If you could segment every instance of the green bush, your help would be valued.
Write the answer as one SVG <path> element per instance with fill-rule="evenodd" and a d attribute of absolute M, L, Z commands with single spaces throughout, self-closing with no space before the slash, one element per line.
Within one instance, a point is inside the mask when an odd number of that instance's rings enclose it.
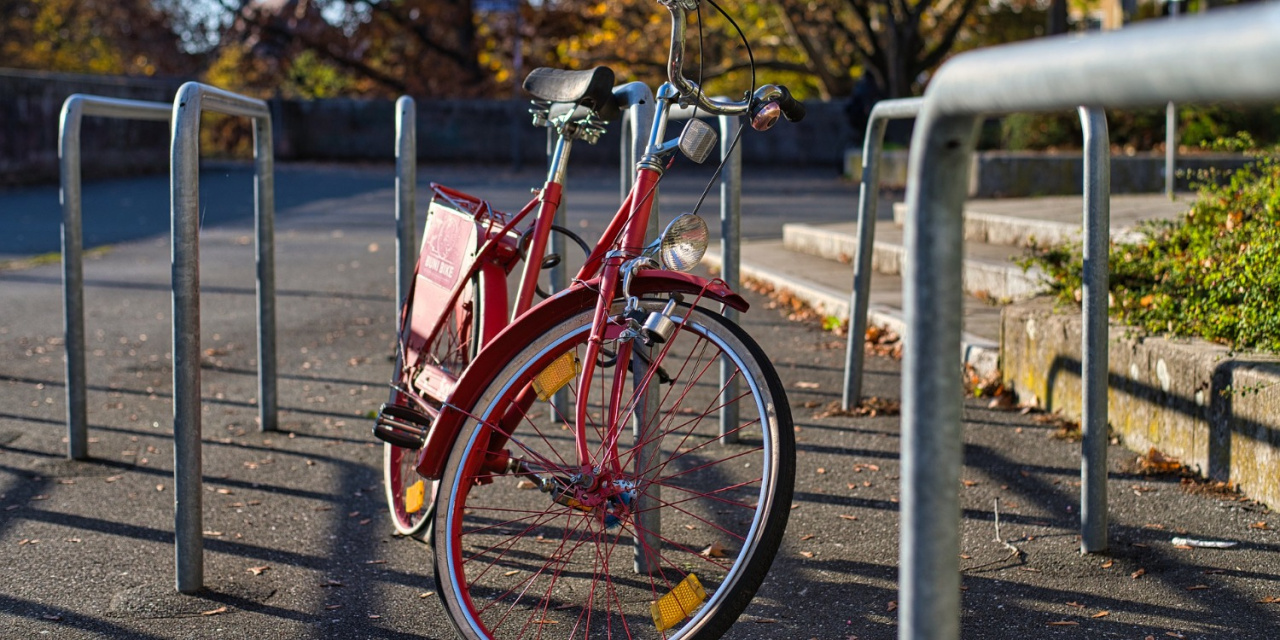
<path fill-rule="evenodd" d="M 1280 161 L 1275 154 L 1260 156 L 1255 164 L 1235 172 L 1226 183 L 1201 185 L 1195 206 L 1180 220 L 1146 223 L 1141 229 L 1147 239 L 1136 244 L 1113 244 L 1109 255 L 1111 316 L 1123 323 L 1157 333 L 1200 337 L 1241 349 L 1257 349 L 1280 352 L 1280 211 Z M 1032 248 L 1031 253 L 1019 262 L 1025 269 L 1036 264 L 1047 273 L 1049 292 L 1064 303 L 1078 303 L 1082 270 L 1079 244 Z"/>

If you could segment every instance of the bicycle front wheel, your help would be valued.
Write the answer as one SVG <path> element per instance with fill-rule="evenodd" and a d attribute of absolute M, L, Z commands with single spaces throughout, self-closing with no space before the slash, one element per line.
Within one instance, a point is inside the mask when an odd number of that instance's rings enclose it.
<path fill-rule="evenodd" d="M 794 437 L 789 408 L 777 374 L 756 342 L 717 313 L 680 306 L 672 316 L 679 326 L 666 344 L 640 347 L 628 362 L 618 362 L 627 351 L 617 337 L 607 338 L 593 379 L 584 383 L 563 370 L 584 356 L 593 312 L 586 311 L 535 338 L 496 376 L 471 412 L 473 419 L 459 434 L 441 480 L 434 549 L 438 584 L 449 614 L 463 637 L 485 639 L 537 637 L 718 638 L 749 604 L 774 558 L 789 514 L 794 471 Z M 534 399 L 563 383 L 572 400 L 585 393 L 589 403 L 588 446 L 594 461 L 585 468 L 577 463 L 571 406 L 554 410 Z M 612 403 L 626 419 L 613 426 L 603 425 Z M 725 361 L 731 384 L 721 386 L 718 364 Z M 627 431 L 614 449 L 610 432 Z M 719 414 L 727 409 L 731 422 L 722 426 Z"/>

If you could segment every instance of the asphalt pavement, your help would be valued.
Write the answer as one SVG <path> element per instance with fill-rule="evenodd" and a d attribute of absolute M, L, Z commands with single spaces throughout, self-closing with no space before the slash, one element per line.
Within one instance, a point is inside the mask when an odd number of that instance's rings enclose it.
<path fill-rule="evenodd" d="M 92 461 L 66 461 L 60 265 L 34 257 L 49 251 L 47 215 L 57 215 L 56 189 L 0 190 L 0 219 L 12 238 L 22 228 L 25 242 L 4 245 L 0 278 L 0 638 L 451 638 L 423 543 L 393 535 L 381 491 L 381 445 L 370 436 L 368 414 L 386 399 L 394 316 L 392 184 L 390 167 L 281 167 L 277 235 L 280 432 L 257 431 L 252 225 L 247 171 L 225 168 L 226 188 L 206 187 L 208 217 L 201 234 L 204 526 L 206 591 L 193 597 L 174 590 L 171 328 L 166 185 L 147 178 L 87 185 L 85 218 L 101 215 L 104 230 L 157 216 L 165 224 L 109 235 L 85 266 Z M 1118 443 L 1109 448 L 1110 552 L 1084 556 L 1078 554 L 1079 444 L 1050 416 L 990 405 L 987 397 L 966 400 L 961 500 L 962 625 L 965 638 L 1270 638 L 1280 624 L 1280 516 L 1242 496 L 1171 473 L 1151 475 Z M 783 548 L 755 601 L 727 638 L 862 640 L 896 638 L 899 362 L 887 356 L 870 358 L 864 392 L 879 399 L 876 415 L 841 415 L 828 410 L 839 397 L 844 340 L 749 291 L 752 308 L 742 323 L 771 356 L 790 394 L 798 441 L 797 489 Z M 749 167 L 743 227 L 763 238 L 782 221 L 833 221 L 853 214 L 857 188 L 823 172 L 752 173 Z M 516 205 L 539 180 L 536 171 L 425 169 L 420 176 L 493 197 L 501 207 Z M 617 197 L 616 177 L 591 173 L 570 178 L 570 223 L 591 231 Z M 703 187 L 693 178 L 663 183 L 666 212 L 692 205 Z M 1174 538 L 1235 543 L 1227 549 L 1174 544 Z M 118 194 L 90 205 L 89 191 Z"/>

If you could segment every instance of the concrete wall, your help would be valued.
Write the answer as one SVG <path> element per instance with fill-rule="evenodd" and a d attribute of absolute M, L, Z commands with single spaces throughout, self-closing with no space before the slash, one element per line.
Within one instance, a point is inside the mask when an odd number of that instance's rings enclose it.
<path fill-rule="evenodd" d="M 183 80 L 45 73 L 0 69 L 0 185 L 56 182 L 58 178 L 58 120 L 63 100 L 75 93 L 170 103 Z M 423 163 L 544 163 L 546 154 L 546 129 L 532 127 L 526 100 L 491 101 L 418 99 L 419 160 Z M 270 100 L 278 160 L 363 161 L 393 162 L 394 158 L 394 104 L 388 100 L 331 99 L 314 101 Z M 810 103 L 807 120 L 795 126 L 785 122 L 765 135 L 746 128 L 742 143 L 744 162 L 754 164 L 840 166 L 845 149 L 852 141 L 842 103 Z M 86 179 L 131 173 L 168 171 L 168 129 L 165 124 L 86 118 L 83 127 L 83 171 Z M 572 154 L 576 162 L 618 162 L 620 127 L 613 123 L 598 145 L 577 144 Z"/>
<path fill-rule="evenodd" d="M 547 129 L 532 127 L 528 101 L 454 100 L 419 99 L 417 124 L 419 160 L 423 163 L 478 163 L 545 162 L 547 147 Z M 391 160 L 394 152 L 394 107 L 390 101 L 376 100 L 335 99 L 318 101 L 283 101 L 273 105 L 281 133 L 277 151 L 284 159 L 329 160 Z M 774 130 L 762 134 L 747 127 L 741 143 L 746 164 L 827 165 L 838 169 L 851 138 L 842 102 L 810 104 L 807 118 L 799 124 L 781 123 Z M 620 146 L 620 126 L 612 123 L 597 145 L 576 144 L 571 155 L 576 162 L 617 162 Z"/>
<path fill-rule="evenodd" d="M 970 196 L 975 198 L 1018 197 L 1045 195 L 1073 195 L 1082 193 L 1083 163 L 1081 153 L 1056 153 L 989 151 L 975 153 L 970 172 Z M 1165 158 L 1163 153 L 1145 153 L 1132 156 L 1111 156 L 1111 193 L 1160 193 L 1165 189 Z M 1202 169 L 1217 168 L 1231 173 L 1252 160 L 1240 155 L 1216 154 L 1198 154 L 1177 158 L 1174 185 L 1181 190 L 1189 189 L 1197 172 Z"/>
<path fill-rule="evenodd" d="M 182 81 L 88 75 L 62 74 L 0 69 L 0 185 L 56 182 L 58 178 L 58 123 L 63 101 L 72 93 L 86 93 L 103 96 L 170 103 Z M 164 123 L 113 121 L 89 116 L 82 123 L 82 171 L 85 178 L 134 173 L 167 171 L 169 156 L 169 129 Z"/>
<path fill-rule="evenodd" d="M 1274 356 L 1237 354 L 1222 346 L 1202 341 L 1154 337 L 1138 338 L 1133 331 L 1114 325 L 1110 329 L 1108 410 L 1110 426 L 1130 449 L 1145 454 L 1151 447 L 1180 461 L 1210 479 L 1235 482 L 1245 494 L 1273 507 L 1280 506 L 1280 358 Z M 1043 299 L 1007 307 L 1003 312 L 1000 350 L 1003 379 L 1016 390 L 1019 399 L 1079 420 L 1081 407 L 1080 314 L 1055 312 L 1051 303 Z"/>
<path fill-rule="evenodd" d="M 1082 155 L 1078 152 L 1054 153 L 997 151 L 974 152 L 970 168 L 969 198 L 1027 197 L 1049 195 L 1077 195 L 1082 193 L 1083 168 Z M 1112 193 L 1158 193 L 1164 190 L 1165 157 L 1162 153 L 1145 153 L 1132 156 L 1112 156 L 1111 181 Z M 1189 190 L 1198 172 L 1209 168 L 1232 173 L 1253 160 L 1239 154 L 1197 154 L 1179 157 L 1176 164 L 1175 184 L 1178 190 Z M 884 187 L 905 189 L 909 151 L 899 149 L 883 151 L 881 158 L 881 182 Z M 846 154 L 844 174 L 856 179 L 861 175 L 861 149 L 853 148 Z"/>

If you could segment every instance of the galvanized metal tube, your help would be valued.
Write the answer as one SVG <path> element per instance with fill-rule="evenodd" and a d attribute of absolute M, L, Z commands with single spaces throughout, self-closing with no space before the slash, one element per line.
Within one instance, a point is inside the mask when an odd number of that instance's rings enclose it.
<path fill-rule="evenodd" d="M 259 405 L 262 429 L 275 427 L 274 273 L 273 240 L 274 195 L 270 116 L 265 103 L 191 81 L 181 86 L 172 106 L 171 143 L 171 187 L 174 439 L 176 588 L 182 593 L 192 593 L 203 587 L 202 495 L 199 280 L 199 128 L 201 115 L 205 110 L 255 119 L 255 193 L 258 252 Z"/>
<path fill-rule="evenodd" d="M 909 176 L 906 299 L 910 340 L 904 360 L 903 429 L 902 571 L 899 634 L 901 638 L 957 638 L 959 634 L 957 564 L 958 513 L 953 509 L 959 463 L 959 382 L 954 359 L 959 346 L 959 250 L 962 243 L 961 211 L 975 123 L 983 114 L 1074 109 L 1079 105 L 1113 108 L 1151 107 L 1170 102 L 1275 102 L 1280 96 L 1280 47 L 1280 5 L 1268 4 L 1213 12 L 1174 23 L 1146 24 L 1082 38 L 1049 38 L 964 53 L 950 60 L 933 76 L 916 130 Z M 1186 42 L 1198 42 L 1196 56 L 1186 56 Z"/>
<path fill-rule="evenodd" d="M 926 104 L 919 117 L 910 157 L 911 175 L 916 178 L 908 184 L 905 248 L 909 257 L 904 280 L 904 308 L 910 341 L 904 352 L 901 463 L 901 515 L 899 639 L 940 640 L 959 637 L 958 492 L 961 458 L 960 424 L 962 389 L 956 358 L 960 352 L 962 309 L 962 229 L 961 206 L 968 190 L 967 176 L 979 120 L 976 116 L 943 117 Z"/>
<path fill-rule="evenodd" d="M 1174 195 L 1176 179 L 1177 127 L 1177 109 L 1173 101 L 1166 103 L 1166 138 L 1165 161 L 1165 190 L 1166 196 L 1172 199 Z M 1181 10 L 1182 1 L 1178 0 L 1167 0 L 1169 9 L 1169 20 L 1176 20 Z M 1206 0 L 1201 4 L 1208 4 Z"/>
<path fill-rule="evenodd" d="M 742 156 L 741 145 L 733 142 L 742 118 L 735 116 L 719 116 L 721 156 L 724 167 L 720 177 L 720 229 L 721 277 L 731 290 L 739 290 L 740 277 Z M 739 381 L 735 373 L 736 368 L 727 356 L 721 356 L 719 364 L 720 397 L 719 430 L 722 443 L 726 444 L 738 441 L 739 412 L 737 403 L 732 400 L 738 396 Z M 736 324 L 739 319 L 739 311 L 725 305 L 723 312 L 726 319 Z"/>
<path fill-rule="evenodd" d="M 620 158 L 621 184 L 621 200 L 625 201 L 633 182 L 638 162 L 645 151 L 656 108 L 653 94 L 647 85 L 640 82 L 632 82 L 615 88 L 614 92 L 626 110 Z M 644 486 L 635 501 L 636 534 L 633 540 L 633 554 L 634 570 L 641 575 L 649 575 L 658 569 L 660 565 L 654 551 L 661 547 L 661 510 L 657 508 L 661 503 L 661 486 L 643 480 Z M 633 414 L 633 441 L 639 452 L 635 458 L 634 469 L 636 477 L 651 480 L 655 470 L 652 461 L 658 457 L 660 440 L 644 433 L 644 425 L 654 428 L 659 424 L 660 394 L 657 384 L 650 384 L 639 398 Z M 646 237 L 650 239 L 657 237 L 659 220 L 655 208 L 650 217 Z M 633 363 L 633 378 L 637 385 L 647 372 Z M 651 362 L 653 349 L 633 342 L 633 349 L 645 349 Z"/>
<path fill-rule="evenodd" d="M 890 120 L 916 117 L 923 103 L 923 98 L 908 98 L 876 102 L 868 119 L 862 152 L 862 168 L 857 217 L 858 243 L 854 260 L 853 284 L 850 301 L 850 311 L 842 401 L 842 408 L 846 410 L 859 403 L 861 396 L 862 376 L 864 365 L 864 344 L 869 312 L 869 300 L 876 219 L 878 210 L 880 163 L 885 132 Z"/>
<path fill-rule="evenodd" d="M 1107 471 L 1108 415 L 1107 398 L 1109 363 L 1108 334 L 1110 153 L 1107 120 L 1103 109 L 1080 107 L 1084 147 L 1083 184 L 1084 216 L 1082 323 L 1082 402 L 1081 523 L 1081 549 L 1084 554 L 1107 551 Z"/>
<path fill-rule="evenodd" d="M 1165 162 L 1165 193 L 1171 200 L 1174 196 L 1176 179 L 1176 159 L 1178 134 L 1177 119 L 1177 109 L 1173 101 L 1166 104 L 1166 139 Z"/>
<path fill-rule="evenodd" d="M 87 409 L 82 243 L 82 212 L 80 160 L 80 127 L 83 110 L 83 97 L 74 94 L 64 102 L 60 118 L 59 152 L 61 181 L 60 198 L 63 211 L 62 247 L 64 307 L 64 328 L 67 426 L 68 430 L 68 455 L 70 459 L 83 460 L 88 458 Z"/>
<path fill-rule="evenodd" d="M 274 238 L 274 162 L 272 124 L 268 113 L 254 117 L 255 171 L 255 203 L 258 316 L 257 320 L 258 338 L 259 425 L 262 432 L 276 431 L 278 411 L 277 382 Z"/>
<path fill-rule="evenodd" d="M 69 458 L 81 460 L 89 458 L 87 427 L 87 417 L 83 275 L 82 196 L 81 185 L 81 123 L 84 116 L 156 121 L 169 121 L 170 104 L 72 94 L 64 102 L 59 122 L 60 199 L 63 211 L 62 245 L 64 307 L 64 342 L 66 350 L 66 396 Z"/>
<path fill-rule="evenodd" d="M 400 307 L 410 291 L 415 270 L 416 258 L 419 245 L 416 236 L 416 103 L 410 96 L 400 96 L 396 103 L 396 173 L 395 184 L 397 197 L 395 214 L 397 227 L 396 252 L 396 305 L 392 318 L 398 318 Z"/>
<path fill-rule="evenodd" d="M 199 130 L 202 88 L 199 84 L 187 83 L 180 88 L 173 107 L 171 150 L 172 262 L 174 469 L 176 588 L 181 593 L 193 593 L 203 587 L 202 478 L 200 392 L 200 343 L 198 227 L 199 221 Z"/>

